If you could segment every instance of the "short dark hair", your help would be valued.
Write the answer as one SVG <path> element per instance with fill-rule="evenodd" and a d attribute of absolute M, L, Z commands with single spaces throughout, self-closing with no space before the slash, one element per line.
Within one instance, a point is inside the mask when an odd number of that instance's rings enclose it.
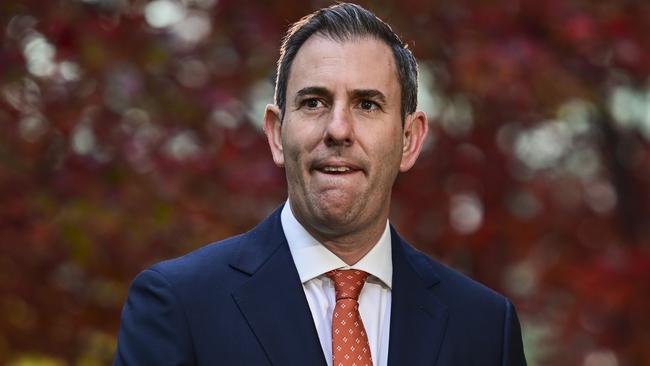
<path fill-rule="evenodd" d="M 401 91 L 401 113 L 403 120 L 407 114 L 415 112 L 417 105 L 417 64 L 415 58 L 407 46 L 393 31 L 390 26 L 371 12 L 356 4 L 340 3 L 329 7 L 321 9 L 304 17 L 290 26 L 289 30 L 283 39 L 278 60 L 275 90 L 275 101 L 284 116 L 286 104 L 287 85 L 292 63 L 300 48 L 308 38 L 315 34 L 321 34 L 338 41 L 346 41 L 356 37 L 364 37 L 369 36 L 385 42 L 393 52 Z"/>

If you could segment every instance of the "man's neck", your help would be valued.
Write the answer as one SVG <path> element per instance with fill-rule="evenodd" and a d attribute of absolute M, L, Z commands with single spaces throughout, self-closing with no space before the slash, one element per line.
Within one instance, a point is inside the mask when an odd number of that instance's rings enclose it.
<path fill-rule="evenodd" d="M 385 229 L 386 224 L 386 220 L 382 220 L 384 221 L 374 225 L 361 232 L 337 235 L 330 235 L 322 233 L 307 225 L 301 223 L 304 228 L 318 241 L 347 264 L 352 265 L 356 263 L 368 253 L 377 243 L 380 239 Z"/>

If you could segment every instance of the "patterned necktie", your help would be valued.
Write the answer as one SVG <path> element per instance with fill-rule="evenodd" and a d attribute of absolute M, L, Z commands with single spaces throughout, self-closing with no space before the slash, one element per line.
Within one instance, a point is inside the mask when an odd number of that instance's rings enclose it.
<path fill-rule="evenodd" d="M 368 273 L 356 270 L 334 270 L 325 274 L 335 283 L 336 305 L 333 312 L 332 323 L 332 346 L 333 366 L 373 366 L 371 353 L 365 329 L 359 311 L 358 297 L 365 283 Z"/>

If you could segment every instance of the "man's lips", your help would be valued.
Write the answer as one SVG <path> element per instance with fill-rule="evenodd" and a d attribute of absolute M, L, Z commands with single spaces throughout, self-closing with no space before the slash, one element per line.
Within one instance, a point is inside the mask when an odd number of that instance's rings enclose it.
<path fill-rule="evenodd" d="M 352 173 L 363 170 L 356 164 L 348 161 L 334 160 L 318 161 L 313 165 L 313 169 L 322 173 L 329 174 L 341 174 Z"/>

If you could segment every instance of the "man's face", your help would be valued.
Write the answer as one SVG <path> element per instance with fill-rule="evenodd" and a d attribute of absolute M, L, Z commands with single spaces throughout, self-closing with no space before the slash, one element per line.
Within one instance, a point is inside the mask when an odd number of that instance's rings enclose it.
<path fill-rule="evenodd" d="M 314 35 L 305 42 L 294 59 L 288 80 L 285 113 L 281 123 L 278 110 L 272 106 L 267 111 L 265 124 L 275 162 L 286 169 L 289 196 L 295 216 L 308 230 L 332 237 L 350 234 L 386 220 L 388 214 L 392 185 L 400 169 L 407 171 L 416 159 L 403 159 L 404 141 L 409 139 L 402 126 L 400 98 L 401 92 L 392 51 L 386 44 L 373 38 L 359 38 L 343 42 L 335 41 L 320 35 Z"/>

